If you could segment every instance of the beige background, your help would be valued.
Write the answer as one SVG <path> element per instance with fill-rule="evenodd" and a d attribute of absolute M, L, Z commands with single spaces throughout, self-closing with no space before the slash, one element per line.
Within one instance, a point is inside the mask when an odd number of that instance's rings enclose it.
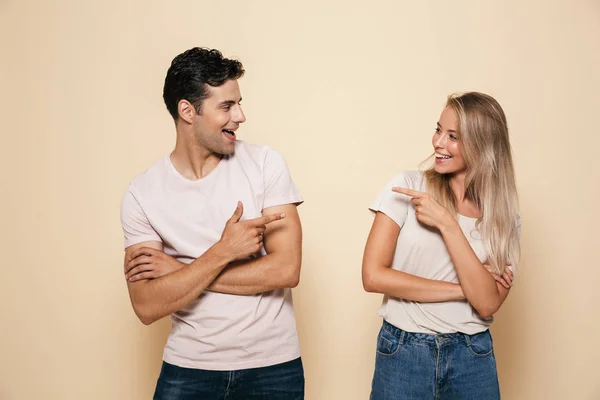
<path fill-rule="evenodd" d="M 173 56 L 194 45 L 214 47 L 243 61 L 248 73 L 241 82 L 247 121 L 240 132 L 241 139 L 274 147 L 284 155 L 307 202 L 300 208 L 305 234 L 302 279 L 294 294 L 306 372 L 308 400 L 367 399 L 373 367 L 375 339 L 381 320 L 375 315 L 381 297 L 363 292 L 360 277 L 362 251 L 371 220 L 366 207 L 395 171 L 414 169 L 430 154 L 430 137 L 447 93 L 476 89 L 494 95 L 506 109 L 511 129 L 524 225 L 522 271 L 516 287 L 497 317 L 494 332 L 503 399 L 600 399 L 597 364 L 600 296 L 597 254 L 600 132 L 600 4 L 597 0 L 545 1 L 273 1 L 158 1 L 0 0 L 0 88 L 1 175 L 0 399 L 150 399 L 169 325 L 167 319 L 146 328 L 133 315 L 122 274 L 122 236 L 119 218 L 120 200 L 128 181 L 172 148 L 175 130 L 161 99 L 162 81 Z"/>

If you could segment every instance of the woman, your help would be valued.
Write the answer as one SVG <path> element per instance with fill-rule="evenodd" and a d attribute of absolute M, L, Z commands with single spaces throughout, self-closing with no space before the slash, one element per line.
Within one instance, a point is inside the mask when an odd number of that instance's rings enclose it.
<path fill-rule="evenodd" d="M 508 295 L 513 277 L 511 269 L 518 262 L 520 221 L 517 212 L 518 202 L 506 118 L 500 105 L 491 97 L 482 93 L 470 92 L 449 97 L 433 135 L 434 165 L 424 172 L 406 172 L 397 174 L 383 190 L 370 207 L 376 214 L 365 248 L 362 273 L 365 291 L 385 294 L 379 313 L 384 319 L 378 338 L 375 370 L 371 396 L 371 400 L 412 399 L 500 399 L 495 359 L 489 329 L 495 313 Z"/>

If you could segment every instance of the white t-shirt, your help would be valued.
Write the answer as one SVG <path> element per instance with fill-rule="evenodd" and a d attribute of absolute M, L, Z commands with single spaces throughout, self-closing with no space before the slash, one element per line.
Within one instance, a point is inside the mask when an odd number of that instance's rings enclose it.
<path fill-rule="evenodd" d="M 426 192 L 426 184 L 423 172 L 403 172 L 396 175 L 383 189 L 369 208 L 375 212 L 380 211 L 395 221 L 401 229 L 391 267 L 397 270 L 428 279 L 459 283 L 458 277 L 442 236 L 436 229 L 426 227 L 418 222 L 410 198 L 392 191 L 391 187 L 401 187 Z M 487 330 L 493 321 L 493 317 L 486 319 L 481 318 L 472 306 L 466 300 L 431 303 L 421 303 L 388 296 L 385 295 L 378 314 L 394 326 L 409 332 L 433 334 L 462 332 L 468 334 L 473 334 Z M 487 253 L 478 231 L 475 227 L 476 218 L 471 218 L 458 214 L 458 223 L 478 258 L 483 264 L 487 259 Z"/>
<path fill-rule="evenodd" d="M 132 181 L 123 199 L 121 216 L 126 248 L 140 242 L 151 241 L 162 241 L 166 253 L 185 263 L 192 262 L 220 239 L 226 222 L 234 212 L 238 200 L 243 203 L 244 211 L 242 220 L 260 217 L 263 209 L 284 204 L 300 204 L 303 200 L 292 180 L 285 162 L 281 155 L 270 148 L 237 141 L 234 154 L 224 157 L 209 175 L 199 180 L 188 180 L 175 169 L 167 155 Z M 163 353 L 163 361 L 183 367 L 212 370 L 234 370 L 269 366 L 299 358 L 300 352 L 290 289 L 278 289 L 255 295 L 232 295 L 206 291 L 183 309 L 171 315 L 172 329 Z"/>

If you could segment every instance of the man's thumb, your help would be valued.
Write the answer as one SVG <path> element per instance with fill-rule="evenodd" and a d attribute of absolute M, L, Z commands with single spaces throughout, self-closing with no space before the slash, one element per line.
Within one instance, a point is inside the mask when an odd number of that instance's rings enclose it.
<path fill-rule="evenodd" d="M 238 201 L 237 206 L 232 216 L 229 220 L 228 223 L 238 223 L 243 214 L 243 206 L 242 202 Z"/>

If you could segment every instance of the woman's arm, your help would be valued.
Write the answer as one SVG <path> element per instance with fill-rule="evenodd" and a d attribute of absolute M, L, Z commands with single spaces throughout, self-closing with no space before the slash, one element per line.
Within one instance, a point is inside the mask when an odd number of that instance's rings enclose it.
<path fill-rule="evenodd" d="M 416 216 L 420 222 L 438 229 L 442 235 L 458 276 L 461 286 L 466 297 L 469 302 L 482 318 L 489 318 L 498 310 L 506 298 L 510 290 L 495 280 L 493 275 L 489 273 L 474 252 L 456 220 L 449 211 L 434 199 L 430 194 L 402 188 L 392 188 L 393 191 L 412 197 L 411 202 L 415 208 Z"/>
<path fill-rule="evenodd" d="M 362 277 L 364 289 L 368 292 L 382 293 L 390 296 L 418 302 L 440 302 L 465 299 L 461 285 L 448 282 L 428 279 L 391 269 L 392 262 L 400 228 L 393 220 L 382 212 L 378 212 L 372 226 L 365 249 L 362 267 Z"/>
<path fill-rule="evenodd" d="M 506 298 L 510 290 L 499 283 L 493 277 L 479 260 L 465 236 L 457 221 L 453 218 L 439 227 L 441 233 L 456 270 L 459 280 L 467 299 L 471 304 L 475 308 L 482 318 L 489 318 L 498 310 Z"/>

